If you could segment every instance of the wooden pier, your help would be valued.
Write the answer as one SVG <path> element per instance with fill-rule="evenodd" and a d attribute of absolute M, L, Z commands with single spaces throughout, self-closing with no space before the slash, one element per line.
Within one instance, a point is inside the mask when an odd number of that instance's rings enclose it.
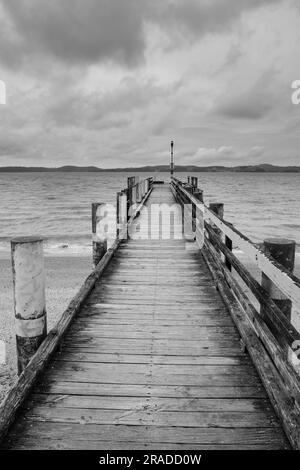
<path fill-rule="evenodd" d="M 127 211 L 125 219 L 118 213 L 118 238 L 101 258 L 95 268 L 54 329 L 50 331 L 18 379 L 0 409 L 0 435 L 3 449 L 277 449 L 300 448 L 300 380 L 291 358 L 297 359 L 299 333 L 265 287 L 260 286 L 232 252 L 232 246 L 240 246 L 273 283 L 277 285 L 296 309 L 300 303 L 300 283 L 289 270 L 268 257 L 219 215 L 205 205 L 195 178 L 187 185 L 172 177 L 172 183 L 156 184 L 151 178 L 141 186 L 133 181 L 118 197 L 125 196 Z M 263 315 L 254 307 L 246 292 L 234 278 L 238 274 L 263 307 Z M 154 212 L 160 210 L 158 204 L 174 207 L 171 228 L 165 224 L 171 219 Z M 136 235 L 128 238 L 123 235 L 134 225 Z M 104 243 L 94 238 L 94 253 L 98 250 L 95 243 Z"/>

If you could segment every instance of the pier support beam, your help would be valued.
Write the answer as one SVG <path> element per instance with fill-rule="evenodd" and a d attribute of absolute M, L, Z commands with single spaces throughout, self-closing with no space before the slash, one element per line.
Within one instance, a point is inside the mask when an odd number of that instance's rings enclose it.
<path fill-rule="evenodd" d="M 11 241 L 14 299 L 14 308 L 16 328 L 17 357 L 18 367 L 18 374 L 21 374 L 45 338 L 47 333 L 47 325 L 45 295 L 45 278 L 43 248 L 43 239 L 35 237 L 25 237 L 21 238 L 16 238 Z"/>
<path fill-rule="evenodd" d="M 295 261 L 295 254 L 296 244 L 295 240 L 271 238 L 264 240 L 263 248 L 266 255 L 271 257 L 287 269 L 292 273 L 294 269 Z M 268 293 L 272 299 L 283 312 L 288 319 L 291 320 L 292 306 L 291 300 L 284 296 L 274 283 L 262 272 L 262 286 Z M 261 313 L 272 332 L 272 326 L 271 322 L 266 316 L 264 307 L 262 305 L 261 309 Z M 276 338 L 280 341 L 282 338 Z"/>
<path fill-rule="evenodd" d="M 97 225 L 99 221 L 99 219 L 98 212 L 100 207 L 103 206 L 103 203 L 93 203 L 92 206 L 92 231 L 93 259 L 93 266 L 96 267 L 100 261 L 107 251 L 107 240 L 103 235 L 102 239 L 97 233 Z"/>

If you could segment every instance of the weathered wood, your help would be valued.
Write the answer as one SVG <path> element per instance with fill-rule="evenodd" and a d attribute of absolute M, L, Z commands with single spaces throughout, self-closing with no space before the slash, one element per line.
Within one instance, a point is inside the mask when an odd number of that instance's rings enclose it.
<path fill-rule="evenodd" d="M 214 258 L 214 261 L 222 272 L 226 281 L 237 298 L 248 317 L 258 335 L 284 380 L 284 384 L 287 394 L 292 396 L 300 408 L 300 384 L 299 375 L 287 360 L 283 350 L 256 309 L 254 307 L 243 290 L 234 278 L 224 268 L 218 259 Z M 215 257 L 208 244 L 206 247 L 210 252 L 211 256 Z"/>
<path fill-rule="evenodd" d="M 51 364 L 44 372 L 3 444 L 3 448 L 80 448 L 85 440 L 87 448 L 105 448 L 105 444 L 117 448 L 129 448 L 132 442 L 151 448 L 159 447 L 173 448 L 201 446 L 216 448 L 224 446 L 275 448 L 289 448 L 288 444 L 256 372 L 247 355 L 241 351 L 238 334 L 233 328 L 231 319 L 218 292 L 212 286 L 212 278 L 201 254 L 193 249 L 186 251 L 184 239 L 176 241 L 148 240 L 130 240 L 119 249 L 118 239 L 114 244 L 114 259 L 83 304 L 71 327 L 65 335 L 60 354 L 55 355 Z M 147 198 L 151 194 L 150 202 L 173 201 L 168 186 L 155 186 L 147 192 Z M 143 206 L 136 208 L 140 215 L 136 223 L 142 223 L 146 218 Z M 176 225 L 180 222 L 180 213 L 175 214 Z"/>
<path fill-rule="evenodd" d="M 29 409 L 26 413 L 26 420 L 35 426 L 35 422 L 47 422 L 51 425 L 59 423 L 69 423 L 85 425 L 85 426 L 94 424 L 109 425 L 118 424 L 138 426 L 151 426 L 157 428 L 164 426 L 172 426 L 200 429 L 215 427 L 220 428 L 240 428 L 244 429 L 256 427 L 261 428 L 278 428 L 279 424 L 272 413 L 270 417 L 266 411 L 260 412 L 184 412 L 173 412 L 165 411 L 161 413 L 157 412 L 152 414 L 145 410 L 116 410 L 97 409 L 89 410 L 81 408 L 63 408 L 56 406 L 41 406 L 35 405 L 32 410 Z"/>
<path fill-rule="evenodd" d="M 58 423 L 52 428 L 48 423 L 36 422 L 34 426 L 23 421 L 18 426 L 15 433 L 12 434 L 10 445 L 11 448 L 19 442 L 27 444 L 27 448 L 31 448 L 31 444 L 40 449 L 41 444 L 46 446 L 46 441 L 53 439 L 58 442 L 71 441 L 88 442 L 93 441 L 98 442 L 98 444 L 110 442 L 116 443 L 118 448 L 119 443 L 134 442 L 141 445 L 149 442 L 149 448 L 153 448 L 151 444 L 158 443 L 161 449 L 167 443 L 188 444 L 190 449 L 197 445 L 205 445 L 209 444 L 213 446 L 224 445 L 232 445 L 233 441 L 238 446 L 242 447 L 246 446 L 261 445 L 263 441 L 266 446 L 271 445 L 277 449 L 288 448 L 286 441 L 279 430 L 271 428 L 250 428 L 242 430 L 238 428 L 197 428 L 161 426 L 162 427 L 142 426 L 129 426 L 121 424 L 113 425 L 98 425 L 92 424 L 84 427 L 84 432 L 82 432 L 82 424 L 74 424 Z"/>
<path fill-rule="evenodd" d="M 231 224 L 221 219 L 213 212 L 203 204 L 201 205 L 198 200 L 198 207 L 202 209 L 206 221 L 214 224 L 231 240 L 233 244 L 241 249 L 249 259 L 252 262 L 274 282 L 279 289 L 292 301 L 295 308 L 300 311 L 300 282 L 298 278 L 290 273 L 288 270 L 274 260 L 270 261 L 263 251 L 253 244 L 250 239 L 240 232 Z M 185 195 L 191 203 L 197 204 L 197 200 L 183 188 L 179 181 L 174 178 L 172 180 L 172 185 L 176 188 L 177 192 L 173 189 L 177 197 L 179 192 Z"/>
<path fill-rule="evenodd" d="M 261 378 L 272 403 L 278 414 L 293 448 L 300 449 L 300 417 L 298 412 L 294 406 L 294 402 L 285 392 L 281 377 L 278 372 L 253 329 L 249 324 L 243 311 L 239 305 L 225 281 L 220 271 L 214 263 L 208 251 L 204 248 L 204 255 L 207 263 L 216 279 L 219 291 L 227 306 L 246 345 L 250 355 Z"/>
<path fill-rule="evenodd" d="M 294 269 L 295 259 L 295 252 L 296 242 L 292 240 L 282 239 L 266 239 L 264 242 L 264 251 L 267 256 L 272 258 L 292 273 Z M 290 322 L 291 321 L 292 305 L 292 301 L 284 295 L 282 293 L 274 283 L 273 283 L 263 271 L 262 276 L 262 286 L 272 299 L 273 301 L 284 314 Z M 261 314 L 271 330 L 275 335 L 278 341 L 281 343 L 281 335 L 276 334 L 276 329 L 274 330 L 272 322 L 266 311 L 266 307 L 262 304 L 261 309 Z M 286 352 L 288 355 L 288 348 Z"/>
<path fill-rule="evenodd" d="M 250 289 L 259 302 L 264 306 L 266 315 L 268 315 L 269 320 L 273 322 L 273 326 L 286 344 L 290 346 L 296 341 L 300 341 L 300 334 L 273 301 L 268 294 L 252 276 L 248 271 L 236 257 L 233 253 L 231 253 L 215 234 L 213 230 L 212 230 L 207 223 L 206 228 L 210 235 L 210 236 L 214 243 L 224 254 L 229 260 L 236 271 Z"/>
<path fill-rule="evenodd" d="M 128 207 L 127 193 L 126 191 L 122 191 L 117 193 L 117 207 L 116 211 L 117 223 L 117 239 L 121 239 L 121 234 L 124 234 L 128 222 L 128 218 L 127 205 Z M 126 238 L 127 240 L 127 235 Z"/>
<path fill-rule="evenodd" d="M 271 261 L 266 255 L 245 236 L 234 227 L 226 222 L 221 220 L 209 210 L 205 209 L 205 219 L 214 223 L 226 235 L 230 238 L 233 244 L 241 249 L 249 259 L 252 262 L 273 281 L 276 286 L 292 301 L 296 308 L 300 310 L 300 282 L 298 278 L 290 273 L 288 270 L 274 260 Z"/>
<path fill-rule="evenodd" d="M 14 303 L 18 372 L 19 376 L 21 374 L 45 338 L 47 333 L 47 323 L 45 293 L 45 277 L 43 251 L 43 239 L 34 237 L 22 237 L 11 240 Z"/>
<path fill-rule="evenodd" d="M 74 318 L 79 311 L 94 287 L 98 279 L 102 276 L 119 246 L 120 241 L 116 240 L 112 246 L 105 254 L 92 272 L 87 278 L 78 292 L 71 301 L 69 305 L 56 325 L 48 334 L 37 350 L 20 376 L 8 393 L 5 399 L 1 404 L 0 409 L 0 442 L 4 437 L 14 421 L 17 413 L 24 402 L 42 371 L 45 369 L 51 358 L 59 346 Z M 151 188 L 142 202 L 146 201 L 151 192 Z M 133 214 L 128 224 L 131 224 L 136 214 Z M 93 231 L 95 225 L 93 221 Z"/>
<path fill-rule="evenodd" d="M 97 228 L 99 221 L 99 217 L 98 213 L 104 205 L 103 203 L 92 203 L 92 235 L 93 241 L 92 239 L 93 257 L 93 265 L 95 268 L 107 251 L 107 239 L 104 237 L 104 233 L 101 238 L 97 233 Z"/>

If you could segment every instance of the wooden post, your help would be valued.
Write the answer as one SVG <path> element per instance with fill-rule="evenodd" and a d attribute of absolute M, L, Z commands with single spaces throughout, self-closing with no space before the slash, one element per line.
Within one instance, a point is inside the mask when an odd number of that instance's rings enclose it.
<path fill-rule="evenodd" d="M 224 204 L 222 203 L 210 203 L 209 206 L 210 210 L 216 214 L 220 219 L 223 219 L 224 215 Z"/>
<path fill-rule="evenodd" d="M 224 204 L 222 203 L 211 203 L 209 207 L 215 213 L 222 219 L 224 218 Z M 227 236 L 225 236 L 225 243 L 226 247 L 232 251 L 233 246 L 232 244 L 232 240 Z M 232 271 L 232 267 L 231 264 L 227 258 L 225 256 L 225 265 L 229 271 Z M 215 229 L 215 232 L 219 234 L 221 237 L 222 232 L 218 229 Z"/>
<path fill-rule="evenodd" d="M 134 186 L 136 179 L 136 177 L 134 176 L 130 177 L 128 177 L 127 180 L 127 187 L 129 188 L 133 186 Z"/>
<path fill-rule="evenodd" d="M 193 192 L 197 189 L 198 185 L 198 178 L 196 177 L 191 177 L 190 181 L 193 188 Z"/>
<path fill-rule="evenodd" d="M 133 193 L 135 193 L 135 189 L 134 186 L 136 182 L 136 177 L 134 176 L 127 178 L 127 221 L 130 219 L 131 215 L 131 208 L 133 204 Z"/>
<path fill-rule="evenodd" d="M 194 235 L 194 241 L 196 238 L 196 205 L 194 204 L 192 204 L 192 232 Z"/>
<path fill-rule="evenodd" d="M 102 203 L 93 203 L 92 206 L 92 226 L 93 248 L 93 265 L 95 268 L 105 254 L 107 250 L 107 239 L 98 237 L 97 232 L 98 217 L 97 215 L 98 209 L 104 204 Z"/>
<path fill-rule="evenodd" d="M 45 338 L 47 333 L 47 323 L 45 299 L 45 278 L 43 248 L 43 239 L 36 237 L 22 237 L 11 240 L 11 245 L 14 295 L 14 309 L 16 325 L 17 358 L 18 366 L 18 374 L 20 375 Z"/>
<path fill-rule="evenodd" d="M 221 219 L 223 219 L 224 215 L 224 204 L 222 203 L 210 203 L 209 205 L 209 209 L 213 212 Z M 222 236 L 222 231 L 216 227 L 214 226 L 213 228 L 216 234 L 219 235 L 220 239 Z M 217 248 L 215 248 L 217 252 L 221 255 L 220 250 Z"/>
<path fill-rule="evenodd" d="M 227 248 L 231 251 L 232 251 L 233 246 L 232 241 L 226 234 L 225 239 L 225 244 Z M 228 270 L 231 271 L 232 271 L 232 266 L 229 260 L 225 257 L 225 264 Z"/>
<path fill-rule="evenodd" d="M 195 198 L 199 200 L 200 203 L 203 203 L 204 202 L 203 197 L 203 190 L 196 188 L 198 189 L 195 189 L 193 194 Z"/>
<path fill-rule="evenodd" d="M 117 194 L 117 209 L 116 213 L 117 221 L 117 239 L 119 239 L 121 234 L 127 223 L 128 218 L 127 220 L 128 215 L 127 210 L 127 190 L 116 193 Z"/>
<path fill-rule="evenodd" d="M 195 229 L 196 233 L 195 234 L 195 238 L 200 248 L 201 246 L 201 249 L 204 243 L 204 217 L 199 218 L 201 217 L 198 216 L 198 231 L 196 230 L 197 228 L 197 219 L 196 204 L 195 207 Z M 199 203 L 203 204 L 204 203 L 203 194 L 203 190 L 196 188 L 193 195 L 199 202 Z"/>
<path fill-rule="evenodd" d="M 287 269 L 292 273 L 294 269 L 295 261 L 295 252 L 296 244 L 295 240 L 271 238 L 264 240 L 264 251 L 266 255 L 271 257 Z M 291 320 L 292 304 L 291 300 L 285 297 L 282 293 L 268 277 L 262 272 L 262 286 L 268 293 L 273 300 L 289 320 Z M 264 308 L 261 306 L 261 314 L 272 331 L 272 326 L 266 316 Z"/>

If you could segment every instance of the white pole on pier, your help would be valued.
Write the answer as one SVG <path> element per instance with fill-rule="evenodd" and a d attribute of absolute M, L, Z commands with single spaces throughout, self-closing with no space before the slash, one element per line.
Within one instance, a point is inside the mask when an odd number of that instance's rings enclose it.
<path fill-rule="evenodd" d="M 47 332 L 47 324 L 45 294 L 45 277 L 43 247 L 43 239 L 35 237 L 22 237 L 11 240 L 11 245 L 13 276 L 14 306 L 16 329 L 17 354 L 18 368 L 18 374 L 21 374 L 27 365 L 31 358 L 35 353 L 46 336 Z"/>

